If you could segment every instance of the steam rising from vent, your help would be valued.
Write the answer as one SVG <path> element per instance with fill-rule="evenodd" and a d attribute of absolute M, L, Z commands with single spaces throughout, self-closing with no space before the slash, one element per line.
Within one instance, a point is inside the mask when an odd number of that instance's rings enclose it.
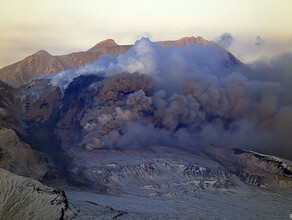
<path fill-rule="evenodd" d="M 263 39 L 261 37 L 257 36 L 256 39 L 255 43 L 256 47 L 260 50 L 262 50 L 263 46 L 264 48 L 265 43 Z"/>
<path fill-rule="evenodd" d="M 83 128 L 82 138 L 80 145 L 85 147 L 89 150 L 102 147 L 134 148 L 157 144 L 178 147 L 202 147 L 210 145 L 225 147 L 247 147 L 292 158 L 291 147 L 287 144 L 292 143 L 292 97 L 291 89 L 292 83 L 292 55 L 288 54 L 277 57 L 268 62 L 257 62 L 249 67 L 240 63 L 228 51 L 213 43 L 205 45 L 201 44 L 178 47 L 174 45 L 167 47 L 152 43 L 149 39 L 142 38 L 127 52 L 117 57 L 107 55 L 103 56 L 97 61 L 75 70 L 69 70 L 53 75 L 52 84 L 59 86 L 64 90 L 73 79 L 79 75 L 98 74 L 107 78 L 101 83 L 92 84 L 90 88 L 95 91 L 94 96 L 90 97 L 92 105 L 87 107 L 80 124 Z"/>
<path fill-rule="evenodd" d="M 232 35 L 229 33 L 225 33 L 221 35 L 215 39 L 216 43 L 217 43 L 223 47 L 228 48 L 230 47 L 234 39 Z"/>

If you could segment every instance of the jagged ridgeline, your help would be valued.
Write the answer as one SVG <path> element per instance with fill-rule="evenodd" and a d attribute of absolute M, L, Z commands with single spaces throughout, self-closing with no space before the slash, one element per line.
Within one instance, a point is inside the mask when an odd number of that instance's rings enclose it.
<path fill-rule="evenodd" d="M 117 56 L 126 52 L 134 45 L 119 45 L 112 39 L 107 39 L 97 44 L 93 47 L 86 51 L 81 52 L 77 52 L 65 55 L 59 56 L 54 56 L 47 52 L 48 51 L 41 50 L 31 56 L 27 57 L 23 60 L 16 63 L 0 69 L 0 79 L 6 81 L 10 84 L 14 86 L 19 86 L 24 84 L 28 82 L 32 78 L 41 76 L 45 74 L 50 74 L 57 73 L 69 69 L 74 69 L 92 62 L 98 60 L 101 55 L 109 54 Z M 210 43 L 201 37 L 190 37 L 188 38 L 183 38 L 179 40 L 175 41 L 163 41 L 156 44 L 161 44 L 167 47 L 174 43 L 179 46 L 183 46 L 187 44 L 197 44 L 201 43 L 205 44 Z"/>

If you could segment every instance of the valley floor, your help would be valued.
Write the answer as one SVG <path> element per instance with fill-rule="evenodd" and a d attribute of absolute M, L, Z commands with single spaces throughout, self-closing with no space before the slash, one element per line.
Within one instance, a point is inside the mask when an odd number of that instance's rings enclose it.
<path fill-rule="evenodd" d="M 71 148 L 72 168 L 69 167 L 78 179 L 88 181 L 89 185 L 85 187 L 70 186 L 66 182 L 54 181 L 48 184 L 64 190 L 70 204 L 79 209 L 81 213 L 73 219 L 181 219 L 289 219 L 289 215 L 292 214 L 292 202 L 291 179 L 281 174 L 283 168 L 277 164 L 278 158 L 262 155 L 247 151 L 228 151 L 229 164 L 223 166 L 218 159 L 200 151 L 183 151 L 160 147 L 156 146 L 150 149 L 142 151 L 119 152 L 113 151 L 95 151 L 91 152 L 81 151 Z M 240 158 L 244 158 L 240 171 L 242 176 L 229 172 L 226 168 L 230 169 L 240 162 Z M 289 170 L 290 162 L 284 161 L 280 163 Z M 280 173 L 271 177 L 275 179 L 270 179 L 269 173 L 273 170 Z M 218 152 L 213 154 L 219 158 Z M 230 162 L 234 156 L 234 163 Z M 255 170 L 256 165 L 260 167 Z"/>

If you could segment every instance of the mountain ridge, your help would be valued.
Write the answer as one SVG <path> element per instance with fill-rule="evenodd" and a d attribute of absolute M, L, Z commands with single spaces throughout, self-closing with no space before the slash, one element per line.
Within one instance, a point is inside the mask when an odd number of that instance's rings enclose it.
<path fill-rule="evenodd" d="M 20 61 L 2 68 L 0 71 L 0 80 L 5 81 L 15 87 L 18 87 L 26 83 L 31 79 L 37 77 L 47 74 L 51 74 L 60 72 L 69 69 L 75 69 L 88 63 L 98 60 L 101 55 L 109 54 L 117 56 L 128 51 L 133 45 L 119 45 L 112 39 L 107 39 L 98 43 L 94 46 L 86 51 L 76 52 L 68 54 L 55 56 L 44 50 L 40 50 L 37 52 L 27 57 Z M 168 47 L 175 43 L 178 47 L 182 47 L 188 44 L 193 45 L 200 44 L 200 43 L 205 45 L 210 44 L 215 44 L 214 42 L 206 40 L 200 36 L 196 37 L 192 36 L 193 37 L 184 37 L 178 40 L 153 42 L 156 44 L 160 44 L 164 47 Z M 235 60 L 239 62 L 228 50 L 222 48 L 232 59 L 230 60 Z"/>
<path fill-rule="evenodd" d="M 108 39 L 104 40 L 98 43 L 93 47 L 86 51 L 89 51 L 98 50 L 106 47 L 119 46 L 114 40 L 115 39 Z"/>

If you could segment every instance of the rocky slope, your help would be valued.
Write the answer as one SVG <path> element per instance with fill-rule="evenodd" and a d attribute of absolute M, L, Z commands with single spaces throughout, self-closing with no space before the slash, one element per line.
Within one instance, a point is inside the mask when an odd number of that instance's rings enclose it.
<path fill-rule="evenodd" d="M 7 84 L 3 82 L 0 79 L 0 107 L 2 108 L 6 107 L 10 105 L 13 99 L 13 95 L 11 93 L 12 88 Z"/>
<path fill-rule="evenodd" d="M 14 114 L 14 112 L 11 108 L 11 104 L 15 102 L 14 98 L 15 98 L 12 88 L 5 84 L 0 81 L 0 88 L 1 92 L 0 97 L 0 160 L 0 167 L 4 168 L 14 173 L 25 176 L 34 178 L 39 180 L 43 178 L 49 170 L 49 166 L 48 162 L 46 158 L 42 153 L 34 151 L 29 144 L 22 140 L 27 134 L 23 125 L 22 121 L 19 117 L 18 118 L 19 114 Z"/>
<path fill-rule="evenodd" d="M 1 219 L 33 219 L 37 220 L 44 219 L 42 220 L 51 219 L 68 219 L 72 217 L 77 214 L 77 210 L 69 205 L 66 197 L 63 191 L 44 186 L 39 182 L 35 180 L 16 175 L 5 170 L 0 168 L 0 215 Z"/>
<path fill-rule="evenodd" d="M 69 69 L 74 69 L 97 60 L 102 55 L 106 54 L 117 55 L 127 52 L 133 45 L 120 45 L 116 44 L 114 40 L 108 39 L 97 44 L 93 47 L 86 51 L 82 52 L 77 52 L 66 55 L 58 56 L 54 56 L 43 50 L 39 51 L 31 56 L 27 57 L 23 60 L 0 69 L 0 79 L 8 82 L 12 85 L 17 87 L 24 84 L 34 77 L 38 77 L 47 74 L 57 73 Z M 183 46 L 187 44 L 195 45 L 196 44 L 207 44 L 212 43 L 200 37 L 187 37 L 174 41 L 165 41 L 156 43 L 167 47 L 172 44 L 176 44 L 178 46 Z M 226 56 L 230 57 L 230 60 L 235 63 L 240 62 L 228 51 L 226 51 Z"/>
<path fill-rule="evenodd" d="M 43 154 L 36 152 L 27 144 L 20 140 L 16 133 L 12 129 L 8 129 L 2 128 L 0 131 L 0 167 L 8 170 L 14 173 L 36 179 L 42 179 L 49 170 L 48 164 L 47 160 Z"/>
<path fill-rule="evenodd" d="M 18 102 L 15 95 L 18 92 L 6 84 L 0 81 L 0 159 L 0 219 L 68 219 L 77 214 L 77 210 L 71 207 L 68 203 L 65 193 L 59 190 L 47 187 L 35 180 L 46 180 L 55 177 L 54 161 L 49 162 L 47 156 L 51 156 L 50 155 L 39 152 L 34 149 L 24 140 L 29 138 L 27 126 L 22 119 L 21 109 L 13 109 L 12 104 Z"/>

